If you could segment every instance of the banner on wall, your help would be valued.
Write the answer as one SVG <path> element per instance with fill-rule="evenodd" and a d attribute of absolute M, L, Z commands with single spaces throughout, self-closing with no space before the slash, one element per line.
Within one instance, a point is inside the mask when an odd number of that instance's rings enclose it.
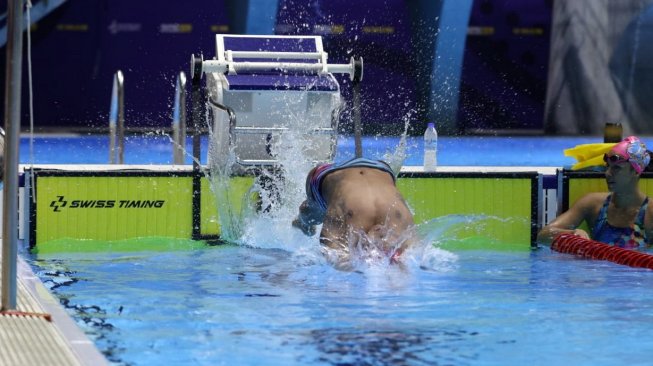
<path fill-rule="evenodd" d="M 125 80 L 125 124 L 127 128 L 143 128 L 168 127 L 171 122 L 175 80 L 180 70 L 188 73 L 191 53 L 205 53 L 205 57 L 213 57 L 215 50 L 215 33 L 230 33 L 230 23 L 224 0 L 196 0 L 192 6 L 181 6 L 178 2 L 111 0 L 69 0 L 32 26 L 32 64 L 34 84 L 34 115 L 36 128 L 107 128 L 113 76 L 117 70 L 122 70 Z M 23 85 L 23 125 L 27 125 L 29 120 L 27 77 Z M 4 72 L 0 78 L 4 84 Z M 0 62 L 4 66 L 4 55 Z"/>

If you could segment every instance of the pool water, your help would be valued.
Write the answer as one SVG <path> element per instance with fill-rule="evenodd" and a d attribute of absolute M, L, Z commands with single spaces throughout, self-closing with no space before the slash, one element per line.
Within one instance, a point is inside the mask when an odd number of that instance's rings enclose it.
<path fill-rule="evenodd" d="M 439 138 L 438 163 L 445 166 L 553 166 L 560 167 L 573 165 L 576 160 L 563 156 L 563 150 L 581 144 L 602 142 L 601 137 L 456 137 L 444 136 Z M 28 137 L 22 138 L 20 148 L 20 162 L 24 164 L 107 164 L 109 159 L 109 140 L 107 136 L 95 135 L 69 137 L 44 135 L 36 137 L 31 151 Z M 172 140 L 166 135 L 160 134 L 131 135 L 125 139 L 124 160 L 126 164 L 172 164 Z M 393 152 L 399 143 L 399 137 L 368 137 L 362 139 L 364 156 L 374 158 L 382 158 L 387 154 Z M 408 137 L 407 142 L 407 156 L 404 165 L 422 166 L 423 142 L 422 137 Z M 349 136 L 341 136 L 337 144 L 336 161 L 343 161 L 354 157 L 354 139 Z M 206 165 L 207 138 L 201 138 L 201 163 Z M 192 152 L 192 142 L 189 137 L 186 146 L 186 151 Z M 185 164 L 192 164 L 192 159 L 187 155 Z M 651 139 L 643 138 L 646 143 L 653 147 Z"/>
<path fill-rule="evenodd" d="M 195 364 L 206 365 L 336 365 L 351 364 L 374 365 L 524 365 L 576 364 L 581 365 L 647 364 L 653 344 L 648 326 L 653 317 L 653 273 L 606 262 L 580 260 L 544 249 L 513 252 L 446 250 L 438 248 L 446 230 L 436 225 L 428 229 L 424 253 L 408 258 L 405 268 L 380 262 L 359 266 L 356 272 L 340 272 L 329 266 L 318 252 L 318 239 L 305 237 L 282 221 L 259 221 L 257 233 L 242 245 L 203 246 L 178 244 L 172 251 L 25 254 L 37 273 L 112 363 L 123 365 Z M 600 142 L 600 138 L 481 137 L 441 137 L 438 157 L 440 165 L 519 166 L 567 166 L 575 163 L 561 151 L 582 143 Z M 21 163 L 43 164 L 102 164 L 108 161 L 108 137 L 88 136 L 79 138 L 39 137 L 30 155 L 28 140 L 21 140 Z M 170 164 L 173 146 L 166 135 L 130 136 L 125 145 L 126 164 Z M 366 137 L 363 141 L 365 156 L 380 158 L 394 151 L 400 139 Z M 421 165 L 421 137 L 409 138 L 406 165 Z M 345 136 L 338 141 L 337 161 L 353 157 L 353 139 Z"/>
<path fill-rule="evenodd" d="M 519 252 L 463 251 L 454 254 L 443 252 L 441 265 L 426 270 L 414 265 L 402 270 L 395 266 L 373 266 L 357 272 L 340 272 L 323 263 L 309 251 L 235 246 L 215 246 L 202 249 L 159 252 L 71 254 L 42 256 L 34 261 L 42 278 L 112 363 L 123 365 L 195 364 L 202 365 L 341 365 L 346 364 L 387 365 L 583 365 L 648 364 L 653 343 L 649 330 L 653 317 L 653 272 L 604 262 L 581 260 L 545 249 Z"/>

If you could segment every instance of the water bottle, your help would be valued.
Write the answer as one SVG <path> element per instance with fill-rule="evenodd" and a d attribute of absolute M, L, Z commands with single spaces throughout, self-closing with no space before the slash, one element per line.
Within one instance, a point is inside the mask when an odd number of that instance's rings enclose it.
<path fill-rule="evenodd" d="M 604 129 L 604 143 L 617 143 L 621 141 L 623 137 L 623 131 L 621 123 L 606 123 Z"/>
<path fill-rule="evenodd" d="M 425 172 L 431 172 L 436 170 L 437 162 L 437 147 L 438 137 L 436 129 L 434 123 L 428 123 L 427 129 L 424 134 L 424 160 L 423 164 Z"/>

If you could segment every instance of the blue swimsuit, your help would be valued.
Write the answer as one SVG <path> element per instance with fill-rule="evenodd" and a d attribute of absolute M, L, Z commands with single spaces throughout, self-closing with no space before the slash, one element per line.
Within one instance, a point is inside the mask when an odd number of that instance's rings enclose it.
<path fill-rule="evenodd" d="M 629 227 L 615 227 L 609 224 L 607 218 L 607 211 L 612 195 L 608 195 L 599 213 L 596 223 L 592 232 L 592 237 L 594 240 L 620 247 L 627 248 L 643 248 L 647 246 L 648 241 L 644 229 L 644 219 L 648 204 L 648 196 L 643 202 L 635 220 L 634 224 Z"/>
<path fill-rule="evenodd" d="M 363 158 L 355 158 L 348 161 L 336 164 L 330 163 L 321 164 L 312 169 L 307 176 L 306 185 L 307 198 L 310 201 L 316 202 L 323 211 L 326 212 L 327 204 L 321 192 L 321 184 L 324 178 L 329 174 L 335 171 L 347 168 L 352 168 L 356 167 L 361 168 L 371 168 L 381 170 L 386 172 L 392 176 L 393 180 L 395 180 L 395 176 L 392 170 L 388 164 L 382 161 Z"/>

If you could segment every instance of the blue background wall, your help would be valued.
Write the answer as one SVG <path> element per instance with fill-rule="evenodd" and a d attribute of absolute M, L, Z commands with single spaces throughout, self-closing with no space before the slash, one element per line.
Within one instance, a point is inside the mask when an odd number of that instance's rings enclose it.
<path fill-rule="evenodd" d="M 543 118 L 548 70 L 551 28 L 552 1 L 537 0 L 519 1 L 486 1 L 474 1 L 469 22 L 468 36 L 465 48 L 459 99 L 457 126 L 461 133 L 471 133 L 481 130 L 541 131 L 543 127 Z"/>
<path fill-rule="evenodd" d="M 189 70 L 191 53 L 208 52 L 215 54 L 214 33 L 230 31 L 231 27 L 226 10 L 227 4 L 220 0 L 194 0 L 194 6 L 179 6 L 178 2 L 164 1 L 93 0 L 69 0 L 37 23 L 32 34 L 32 52 L 34 87 L 35 124 L 38 128 L 67 128 L 82 129 L 107 128 L 113 74 L 120 68 L 125 77 L 126 126 L 149 128 L 170 125 L 176 73 Z M 27 65 L 23 69 L 23 126 L 28 125 L 27 92 Z M 0 62 L 5 63 L 4 46 Z M 1 79 L 4 86 L 4 72 Z"/>
<path fill-rule="evenodd" d="M 321 34 L 331 62 L 343 63 L 353 56 L 362 56 L 365 61 L 365 76 L 362 84 L 363 122 L 366 133 L 396 133 L 402 129 L 406 118 L 410 120 L 415 133 L 421 133 L 427 121 L 436 121 L 442 133 L 464 133 L 507 128 L 541 130 L 546 77 L 551 1 L 537 0 L 327 0 L 194 0 L 191 6 L 173 1 L 69 0 L 36 24 L 33 35 L 33 57 L 36 128 L 83 129 L 107 128 L 112 75 L 119 68 L 125 75 L 126 124 L 131 128 L 151 129 L 169 126 L 176 73 L 188 70 L 190 54 L 202 52 L 207 59 L 215 54 L 214 33 L 279 34 Z M 348 78 L 340 78 L 344 99 L 352 101 Z M 24 83 L 23 125 L 27 125 L 27 87 Z M 351 130 L 348 113 L 344 113 L 341 124 L 345 130 Z"/>
<path fill-rule="evenodd" d="M 361 2 L 345 0 L 315 1 L 295 0 L 280 0 L 275 32 L 279 34 L 322 34 L 325 49 L 329 52 L 330 61 L 336 63 L 347 63 L 352 56 L 364 57 L 364 76 L 361 89 L 362 118 L 366 132 L 374 132 L 384 128 L 402 126 L 402 118 L 409 113 L 425 106 L 418 105 L 417 88 L 422 78 L 428 80 L 429 74 L 417 65 L 414 54 L 418 52 L 429 52 L 429 50 L 416 50 L 412 42 L 413 21 L 408 2 L 401 0 L 379 0 L 372 6 L 362 6 Z M 347 78 L 339 77 L 343 94 L 349 101 L 351 88 Z M 346 127 L 350 119 L 344 116 L 342 125 Z"/>

